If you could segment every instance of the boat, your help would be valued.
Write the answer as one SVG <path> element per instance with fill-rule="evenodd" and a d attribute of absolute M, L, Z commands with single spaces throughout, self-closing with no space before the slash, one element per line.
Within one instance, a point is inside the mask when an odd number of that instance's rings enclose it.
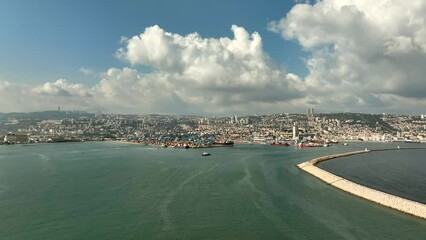
<path fill-rule="evenodd" d="M 421 141 L 417 140 L 407 139 L 403 142 L 408 143 L 421 143 Z"/>
<path fill-rule="evenodd" d="M 189 149 L 189 146 L 185 144 L 183 145 L 176 145 L 172 148 L 183 149 Z"/>
<path fill-rule="evenodd" d="M 301 148 L 310 147 L 323 147 L 324 145 L 320 143 L 314 142 L 301 142 L 296 145 Z"/>
<path fill-rule="evenodd" d="M 348 143 L 343 143 L 344 146 L 348 146 Z"/>
<path fill-rule="evenodd" d="M 284 143 L 278 142 L 274 142 L 269 145 L 274 146 L 290 146 L 290 144 L 286 142 Z"/>
<path fill-rule="evenodd" d="M 227 141 L 216 141 L 211 144 L 212 147 L 230 147 L 234 146 L 234 142 L 229 140 L 225 140 Z"/>
<path fill-rule="evenodd" d="M 202 155 L 203 156 L 210 156 L 211 154 L 207 152 L 203 152 Z"/>

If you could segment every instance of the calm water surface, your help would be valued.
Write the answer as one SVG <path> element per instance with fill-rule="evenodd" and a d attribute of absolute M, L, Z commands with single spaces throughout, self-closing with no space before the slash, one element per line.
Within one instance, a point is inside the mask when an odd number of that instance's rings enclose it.
<path fill-rule="evenodd" d="M 421 149 L 386 151 L 380 151 L 330 160 L 319 164 L 319 167 L 350 180 L 382 191 L 426 204 L 426 149 Z M 417 146 L 421 147 L 425 144 L 414 144 Z M 412 148 L 413 144 L 405 145 Z"/>
<path fill-rule="evenodd" d="M 44 239 L 211 239 L 426 239 L 426 221 L 391 210 L 358 198 L 329 186 L 298 169 L 295 165 L 312 158 L 335 153 L 364 149 L 365 145 L 358 142 L 345 147 L 299 149 L 291 147 L 277 147 L 257 145 L 237 145 L 233 148 L 221 148 L 207 149 L 212 155 L 206 158 L 200 155 L 205 149 L 188 150 L 162 149 L 116 143 L 80 143 L 76 144 L 48 144 L 33 146 L 0 146 L 0 239 Z M 358 168 L 359 173 L 365 169 Z"/>

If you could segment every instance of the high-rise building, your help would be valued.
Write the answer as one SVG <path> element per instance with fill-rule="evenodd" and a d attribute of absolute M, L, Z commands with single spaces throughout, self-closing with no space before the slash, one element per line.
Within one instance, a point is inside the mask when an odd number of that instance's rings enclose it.
<path fill-rule="evenodd" d="M 296 124 L 294 124 L 293 129 L 293 138 L 294 140 L 299 138 L 298 125 Z"/>

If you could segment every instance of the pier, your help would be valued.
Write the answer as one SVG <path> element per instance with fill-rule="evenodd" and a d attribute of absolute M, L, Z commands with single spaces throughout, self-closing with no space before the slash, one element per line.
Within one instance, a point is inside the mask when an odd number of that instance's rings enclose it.
<path fill-rule="evenodd" d="M 426 219 L 426 205 L 415 201 L 410 200 L 390 194 L 364 186 L 353 182 L 331 173 L 315 166 L 317 163 L 328 160 L 338 158 L 354 155 L 366 153 L 373 151 L 400 150 L 398 149 L 387 149 L 369 150 L 365 149 L 365 150 L 332 155 L 316 158 L 309 161 L 298 164 L 297 166 L 301 169 L 322 180 L 328 184 L 347 192 L 357 196 L 382 205 L 420 218 Z"/>

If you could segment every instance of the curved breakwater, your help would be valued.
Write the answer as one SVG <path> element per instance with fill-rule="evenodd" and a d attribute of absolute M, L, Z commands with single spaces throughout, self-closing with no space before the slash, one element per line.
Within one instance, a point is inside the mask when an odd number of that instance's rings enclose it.
<path fill-rule="evenodd" d="M 342 157 L 366 153 L 373 151 L 378 151 L 397 150 L 399 149 L 391 149 L 369 150 L 365 150 L 331 155 L 313 159 L 309 161 L 298 164 L 297 166 L 301 169 L 322 180 L 328 184 L 357 196 L 382 205 L 411 215 L 426 219 L 426 205 L 418 202 L 406 199 L 380 191 L 358 184 L 333 174 L 315 166 L 316 164 L 320 162 Z"/>

